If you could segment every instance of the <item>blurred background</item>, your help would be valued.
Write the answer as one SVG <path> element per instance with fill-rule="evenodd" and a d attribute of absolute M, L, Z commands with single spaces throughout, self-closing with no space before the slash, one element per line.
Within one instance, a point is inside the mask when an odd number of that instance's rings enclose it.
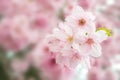
<path fill-rule="evenodd" d="M 88 70 L 82 68 L 75 78 L 69 80 L 120 80 L 120 0 L 0 0 L 0 80 L 65 80 L 72 75 L 67 73 L 71 73 L 60 68 L 60 66 L 56 64 L 55 59 L 54 57 L 49 55 L 49 49 L 45 43 L 44 42 L 45 36 L 51 33 L 53 28 L 57 26 L 59 22 L 63 22 L 66 16 L 70 14 L 71 11 L 73 6 L 77 4 L 82 7 L 85 11 L 91 11 L 96 17 L 96 26 L 97 28 L 101 27 L 105 27 L 112 30 L 112 36 L 101 44 L 103 49 L 102 50 L 102 56 L 98 58 L 91 59 L 91 63 L 92 67 Z"/>

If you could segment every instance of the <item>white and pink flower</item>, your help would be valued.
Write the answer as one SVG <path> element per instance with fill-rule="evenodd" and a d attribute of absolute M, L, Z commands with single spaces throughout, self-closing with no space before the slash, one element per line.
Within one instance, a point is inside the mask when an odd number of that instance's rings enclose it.
<path fill-rule="evenodd" d="M 84 12 L 81 7 L 77 7 L 79 6 L 75 7 L 74 6 L 73 12 L 67 17 L 65 22 L 64 23 L 60 23 L 58 27 L 54 29 L 52 35 L 51 34 L 48 38 L 48 43 L 51 51 L 55 53 L 57 62 L 63 64 L 66 66 L 76 65 L 76 66 L 83 60 L 81 59 L 86 59 L 84 58 L 89 56 L 96 57 L 97 57 L 101 55 L 101 46 L 100 44 L 102 41 L 107 39 L 107 36 L 106 31 L 102 30 L 96 30 L 95 25 L 94 19 L 95 19 L 93 15 L 92 14 L 88 12 Z M 78 23 L 80 18 L 80 23 Z M 51 41 L 54 40 L 56 41 Z"/>

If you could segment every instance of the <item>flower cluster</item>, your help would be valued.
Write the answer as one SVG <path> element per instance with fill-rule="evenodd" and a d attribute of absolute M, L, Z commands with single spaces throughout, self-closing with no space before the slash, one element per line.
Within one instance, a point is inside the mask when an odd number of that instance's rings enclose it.
<path fill-rule="evenodd" d="M 100 43 L 105 40 L 107 39 L 107 32 L 105 30 L 99 29 L 97 31 L 95 24 L 95 17 L 92 13 L 85 11 L 80 7 L 75 5 L 70 15 L 65 18 L 65 22 L 61 22 L 58 26 L 58 27 L 54 29 L 52 34 L 47 37 L 48 44 L 50 49 L 56 57 L 56 61 L 57 63 L 63 65 L 61 66 L 66 66 L 72 68 L 74 68 L 79 64 L 86 60 L 88 64 L 89 63 L 88 60 L 90 56 L 93 57 L 97 57 L 101 55 L 101 48 Z"/>

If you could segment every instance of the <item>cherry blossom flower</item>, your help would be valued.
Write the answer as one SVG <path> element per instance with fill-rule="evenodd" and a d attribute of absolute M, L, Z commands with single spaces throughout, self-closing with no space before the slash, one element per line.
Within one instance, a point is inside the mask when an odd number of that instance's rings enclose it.
<path fill-rule="evenodd" d="M 95 27 L 94 16 L 90 16 L 93 14 L 88 14 L 83 11 L 82 8 L 77 6 L 77 7 L 74 8 L 72 13 L 67 17 L 65 22 L 64 23 L 60 23 L 58 27 L 54 29 L 52 34 L 47 38 L 50 49 L 55 55 L 56 56 L 56 60 L 57 62 L 62 64 L 66 66 L 72 67 L 73 65 L 74 67 L 77 66 L 81 61 L 82 63 L 82 59 L 84 59 L 89 56 L 97 57 L 101 55 L 101 47 L 100 43 L 108 38 L 106 29 L 97 29 L 97 31 Z M 89 19 L 85 21 L 82 17 L 84 17 L 83 13 L 84 14 L 86 14 L 85 17 Z M 79 22 L 75 20 L 79 20 L 81 18 L 80 23 L 76 23 Z M 74 13 L 78 11 L 79 13 L 74 14 Z M 80 15 L 77 17 L 76 14 Z M 89 24 L 93 24 L 94 25 L 89 25 Z M 81 15 L 78 14 L 80 13 L 81 14 Z M 70 17 L 72 16 L 73 18 Z M 75 24 L 73 23 L 75 22 Z M 87 63 L 89 63 L 88 61 Z M 86 22 L 87 21 L 89 22 Z M 74 24 L 74 27 L 73 25 Z M 74 29 L 75 28 L 77 29 Z"/>
<path fill-rule="evenodd" d="M 24 60 L 14 59 L 11 64 L 12 69 L 17 73 L 20 74 L 18 73 L 23 73 L 28 69 L 30 64 L 28 60 Z"/>
<path fill-rule="evenodd" d="M 65 23 L 74 29 L 77 30 L 85 30 L 94 31 L 95 29 L 95 24 L 94 19 L 95 21 L 95 16 L 90 12 L 84 11 L 81 7 L 77 6 L 74 6 L 74 7 L 70 15 L 66 17 L 65 21 L 67 22 Z"/>
<path fill-rule="evenodd" d="M 75 45 L 74 43 L 74 48 L 78 50 L 80 54 L 87 55 L 89 54 L 95 57 L 102 55 L 101 54 L 101 49 L 100 42 L 101 42 L 107 38 L 107 36 L 104 31 L 99 31 L 97 32 L 93 33 L 95 34 L 91 33 L 86 34 L 88 35 L 78 34 L 77 39 L 78 39 L 76 43 Z M 103 36 L 101 36 L 102 33 Z"/>

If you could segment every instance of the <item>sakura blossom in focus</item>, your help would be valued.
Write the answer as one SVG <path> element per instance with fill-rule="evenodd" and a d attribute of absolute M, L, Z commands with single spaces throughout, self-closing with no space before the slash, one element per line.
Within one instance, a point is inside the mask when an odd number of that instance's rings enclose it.
<path fill-rule="evenodd" d="M 107 35 L 105 31 L 103 30 L 97 30 L 96 32 L 95 21 L 94 22 L 95 17 L 89 12 L 85 12 L 81 7 L 75 6 L 71 14 L 65 19 L 66 21 L 62 23 L 60 23 L 58 27 L 54 29 L 52 34 L 48 36 L 48 42 L 50 49 L 54 54 L 56 56 L 56 60 L 58 64 L 62 64 L 64 66 L 71 67 L 69 68 L 77 67 L 78 64 L 82 63 L 82 60 L 84 60 L 84 58 L 92 56 L 93 57 L 97 57 L 101 55 L 101 48 L 100 44 L 102 41 L 107 39 Z M 55 41 L 52 41 L 53 40 Z M 58 46 L 55 46 L 56 45 Z"/>

